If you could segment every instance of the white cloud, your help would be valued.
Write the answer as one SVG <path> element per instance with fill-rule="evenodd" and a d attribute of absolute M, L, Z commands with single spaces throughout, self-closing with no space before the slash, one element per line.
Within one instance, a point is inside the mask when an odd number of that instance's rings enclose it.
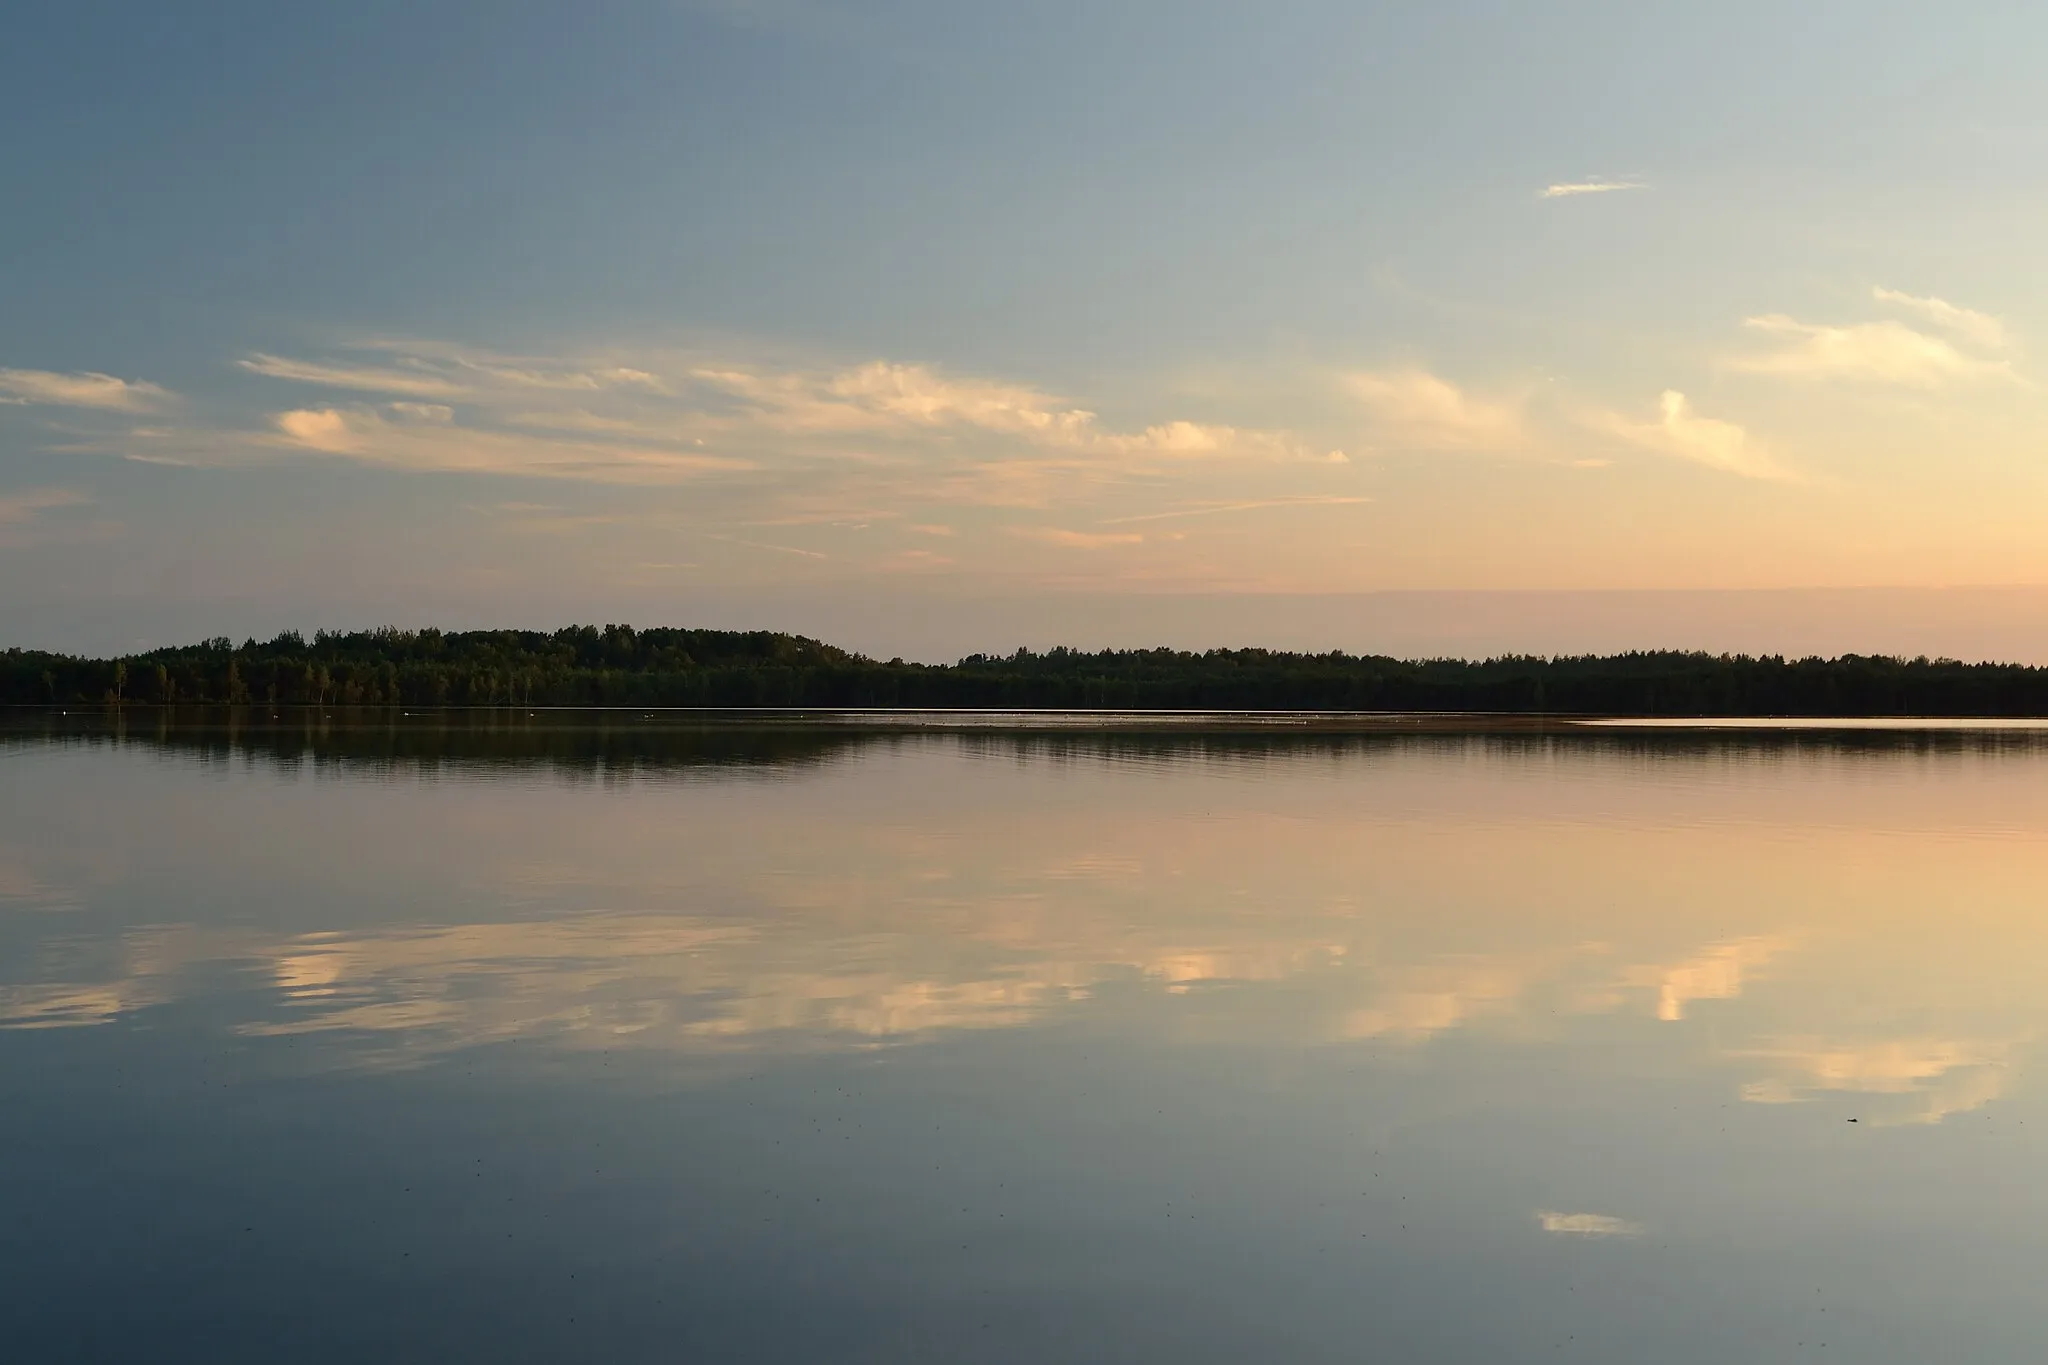
<path fill-rule="evenodd" d="M 273 417 L 274 444 L 408 470 L 522 475 L 627 484 L 651 484 L 755 468 L 750 460 L 707 455 L 692 449 L 551 439 L 508 432 L 469 428 L 434 419 L 391 421 L 372 409 L 293 409 Z"/>
<path fill-rule="evenodd" d="M 694 531 L 816 524 L 852 529 L 891 522 L 904 554 L 884 562 L 879 548 L 819 542 L 841 564 L 897 569 L 936 568 L 945 554 L 976 562 L 1041 544 L 1033 572 L 1090 572 L 1131 559 L 1116 548 L 1170 540 L 1173 519 L 1358 501 L 1323 473 L 1345 457 L 1281 430 L 1208 419 L 1230 413 L 1139 410 L 1136 418 L 1109 422 L 1081 403 L 1030 384 L 884 360 L 837 366 L 648 349 L 518 357 L 426 341 L 362 344 L 305 359 L 264 352 L 229 358 L 240 376 L 279 384 L 270 402 L 233 423 L 135 422 L 93 447 L 135 459 L 217 469 L 316 457 L 387 469 L 640 487 L 690 486 L 694 496 L 674 514 Z M 1011 534 L 967 509 L 1030 509 L 1017 519 L 1044 524 Z M 601 532 L 589 518 L 521 518 L 519 528 Z M 1161 528 L 1101 524 L 1120 512 L 1163 523 Z M 806 541 L 789 532 L 795 544 L 748 546 L 777 555 L 799 553 Z"/>
<path fill-rule="evenodd" d="M 1648 188 L 1644 182 L 1623 179 L 1595 179 L 1586 181 L 1555 183 L 1548 186 L 1540 193 L 1540 198 L 1551 199 L 1608 193 Z"/>
<path fill-rule="evenodd" d="M 865 410 L 928 425 L 955 423 L 1042 438 L 1053 444 L 1064 444 L 1085 433 L 1095 420 L 1092 413 L 1078 409 L 1061 409 L 1056 401 L 1031 388 L 976 379 L 948 380 L 925 367 L 875 361 L 835 374 L 823 383 L 825 393 L 848 401 Z"/>
<path fill-rule="evenodd" d="M 876 361 L 837 372 L 767 371 L 731 364 L 699 366 L 688 377 L 738 399 L 779 429 L 818 434 L 855 434 L 961 426 L 1031 438 L 1043 444 L 1070 444 L 1092 431 L 1094 413 L 1062 406 L 1033 388 L 975 379 L 947 380 L 926 367 Z"/>
<path fill-rule="evenodd" d="M 1955 305 L 1937 297 L 1920 297 L 1875 286 L 1872 292 L 1875 300 L 1910 312 L 1982 349 L 1995 352 L 2008 349 L 2009 337 L 2003 323 L 1997 317 Z"/>
<path fill-rule="evenodd" d="M 1186 420 L 1167 421 L 1132 432 L 1104 431 L 1093 411 L 1075 407 L 1031 387 L 974 378 L 948 378 L 927 367 L 876 361 L 836 372 L 770 371 L 730 365 L 697 367 L 689 377 L 741 401 L 772 428 L 811 435 L 895 435 L 962 430 L 1015 438 L 1031 445 L 1095 457 L 1345 462 L 1342 452 L 1313 452 L 1283 434 Z"/>
<path fill-rule="evenodd" d="M 366 416 L 352 424 L 349 417 L 337 409 L 295 410 L 279 414 L 275 420 L 278 430 L 296 444 L 328 453 L 353 453 L 360 449 L 362 442 L 360 430 L 368 428 L 376 419 Z"/>
<path fill-rule="evenodd" d="M 1766 447 L 1735 422 L 1699 416 L 1683 393 L 1669 389 L 1660 396 L 1658 420 L 1644 424 L 1614 413 L 1589 413 L 1585 419 L 1588 425 L 1643 449 L 1690 461 L 1742 477 L 1762 479 L 1790 479 L 1794 475 L 1775 460 Z"/>
<path fill-rule="evenodd" d="M 1153 456 L 1176 460 L 1205 459 L 1346 464 L 1349 458 L 1342 450 L 1315 451 L 1282 434 L 1182 420 L 1149 427 L 1138 433 L 1125 435 L 1083 433 L 1072 445 L 1085 452 L 1130 456 Z"/>
<path fill-rule="evenodd" d="M 1578 454 L 1573 439 L 1588 430 L 1639 448 L 1750 478 L 1785 479 L 1793 477 L 1756 438 L 1735 422 L 1700 416 L 1683 393 L 1670 389 L 1661 394 L 1657 419 L 1644 422 L 1610 410 L 1550 402 L 1537 406 L 1526 401 L 1479 398 L 1427 370 L 1412 368 L 1345 375 L 1344 388 L 1367 407 L 1375 423 L 1370 444 L 1377 448 L 1530 455 L 1584 467 L 1605 465 L 1607 461 Z"/>
<path fill-rule="evenodd" d="M 125 380 L 99 372 L 56 372 L 26 369 L 0 369 L 0 400 L 28 404 L 40 404 L 131 412 L 156 410 L 173 397 L 168 390 L 149 382 Z"/>
<path fill-rule="evenodd" d="M 1530 445 L 1530 438 L 1520 406 L 1472 398 L 1454 385 L 1425 370 L 1412 368 L 1387 371 L 1355 373 L 1345 377 L 1344 387 L 1365 405 L 1391 444 L 1435 450 L 1506 451 Z"/>
<path fill-rule="evenodd" d="M 1582 1237 L 1634 1237 L 1642 1235 L 1645 1229 L 1639 1224 L 1607 1215 L 1588 1213 L 1569 1213 L 1539 1209 L 1534 1215 L 1542 1230 L 1551 1234 Z"/>
<path fill-rule="evenodd" d="M 1732 358 L 1726 364 L 1730 370 L 1794 378 L 1858 380 L 1930 389 L 1954 382 L 1976 380 L 2020 381 L 2007 361 L 1969 355 L 1946 338 L 1929 335 L 1892 320 L 1838 326 L 1803 323 L 1780 313 L 1745 319 L 1746 327 L 1784 339 L 1778 350 Z"/>
<path fill-rule="evenodd" d="M 492 425 L 666 444 L 723 444 L 856 459 L 875 459 L 879 441 L 902 448 L 980 436 L 1090 459 L 1146 463 L 1209 461 L 1343 463 L 1343 453 L 1309 449 L 1282 433 L 1177 418 L 1129 431 L 1106 430 L 1095 413 L 1029 386 L 1000 380 L 946 375 L 930 367 L 877 360 L 839 369 L 815 370 L 666 355 L 596 361 L 505 357 L 432 343 L 373 343 L 356 349 L 381 353 L 380 364 L 336 364 L 259 354 L 238 362 L 246 371 L 268 377 L 412 400 L 415 406 L 389 403 L 391 411 L 426 420 L 435 410 L 416 400 L 455 399 Z M 575 396 L 574 404 L 550 405 L 552 395 Z"/>

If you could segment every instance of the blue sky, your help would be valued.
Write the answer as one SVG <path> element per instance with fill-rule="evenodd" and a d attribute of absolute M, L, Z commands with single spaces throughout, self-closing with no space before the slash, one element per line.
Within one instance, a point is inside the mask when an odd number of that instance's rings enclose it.
<path fill-rule="evenodd" d="M 1544 648 L 1501 632 L 1471 594 L 1538 593 L 1557 649 L 1595 642 L 1563 594 L 2030 588 L 2048 583 L 2043 396 L 2028 348 L 2048 317 L 2036 247 L 2048 225 L 2048 99 L 2037 76 L 2048 12 L 2022 5 L 1032 4 L 629 3 L 24 5 L 0 50 L 0 184 L 0 630 L 10 642 L 101 647 L 318 624 L 749 620 L 928 654 L 1147 628 L 1196 644 L 1260 634 L 1260 601 L 1327 601 L 1274 643 Z M 1666 613 L 1657 643 L 1745 644 L 1723 607 Z M 1914 608 L 1875 605 L 1857 641 L 1813 634 L 1813 647 L 1907 647 Z M 1359 603 L 1381 592 L 1452 594 L 1407 610 L 1422 635 Z"/>

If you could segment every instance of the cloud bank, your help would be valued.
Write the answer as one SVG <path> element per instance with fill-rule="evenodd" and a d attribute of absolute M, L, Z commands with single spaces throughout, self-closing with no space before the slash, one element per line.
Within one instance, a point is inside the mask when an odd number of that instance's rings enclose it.
<path fill-rule="evenodd" d="M 244 371 L 290 384 L 376 395 L 383 403 L 319 404 L 281 410 L 269 419 L 271 444 L 401 468 L 579 478 L 601 482 L 652 483 L 805 458 L 887 465 L 917 459 L 967 468 L 979 461 L 1008 460 L 1015 474 L 1055 475 L 1062 457 L 1108 469 L 1166 469 L 1185 463 L 1343 463 L 1344 454 L 1312 447 L 1283 432 L 1175 418 L 1123 431 L 1106 426 L 1095 413 L 1026 384 L 942 373 L 932 367 L 878 360 L 839 369 L 813 370 L 683 356 L 634 357 L 632 363 L 504 356 L 443 346 L 386 344 L 374 364 L 340 363 L 257 354 L 239 362 Z"/>

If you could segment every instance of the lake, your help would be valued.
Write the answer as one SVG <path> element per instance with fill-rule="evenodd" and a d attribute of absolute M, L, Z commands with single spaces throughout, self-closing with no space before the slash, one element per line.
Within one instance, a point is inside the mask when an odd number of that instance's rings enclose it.
<path fill-rule="evenodd" d="M 2048 1330 L 2048 1117 L 2034 1068 L 2048 1024 L 2048 737 L 2000 731 L 1173 733 L 716 725 L 638 715 L 603 718 L 17 718 L 0 738 L 0 1341 L 14 1361 L 1843 1361 L 2035 1360 Z"/>

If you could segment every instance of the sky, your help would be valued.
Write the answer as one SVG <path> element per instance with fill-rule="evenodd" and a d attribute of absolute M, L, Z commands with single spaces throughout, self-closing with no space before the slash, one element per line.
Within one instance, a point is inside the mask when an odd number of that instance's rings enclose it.
<path fill-rule="evenodd" d="M 2035 267 L 2048 227 L 2047 9 L 2017 4 L 1268 3 L 868 0 L 435 0 L 328 5 L 30 2 L 11 12 L 0 82 L 0 644 L 103 651 L 292 628 L 552 626 L 575 620 L 796 629 L 875 654 L 933 658 L 1020 645 L 1255 645 L 1433 654 L 1650 647 L 2048 658 L 2047 277 Z"/>

